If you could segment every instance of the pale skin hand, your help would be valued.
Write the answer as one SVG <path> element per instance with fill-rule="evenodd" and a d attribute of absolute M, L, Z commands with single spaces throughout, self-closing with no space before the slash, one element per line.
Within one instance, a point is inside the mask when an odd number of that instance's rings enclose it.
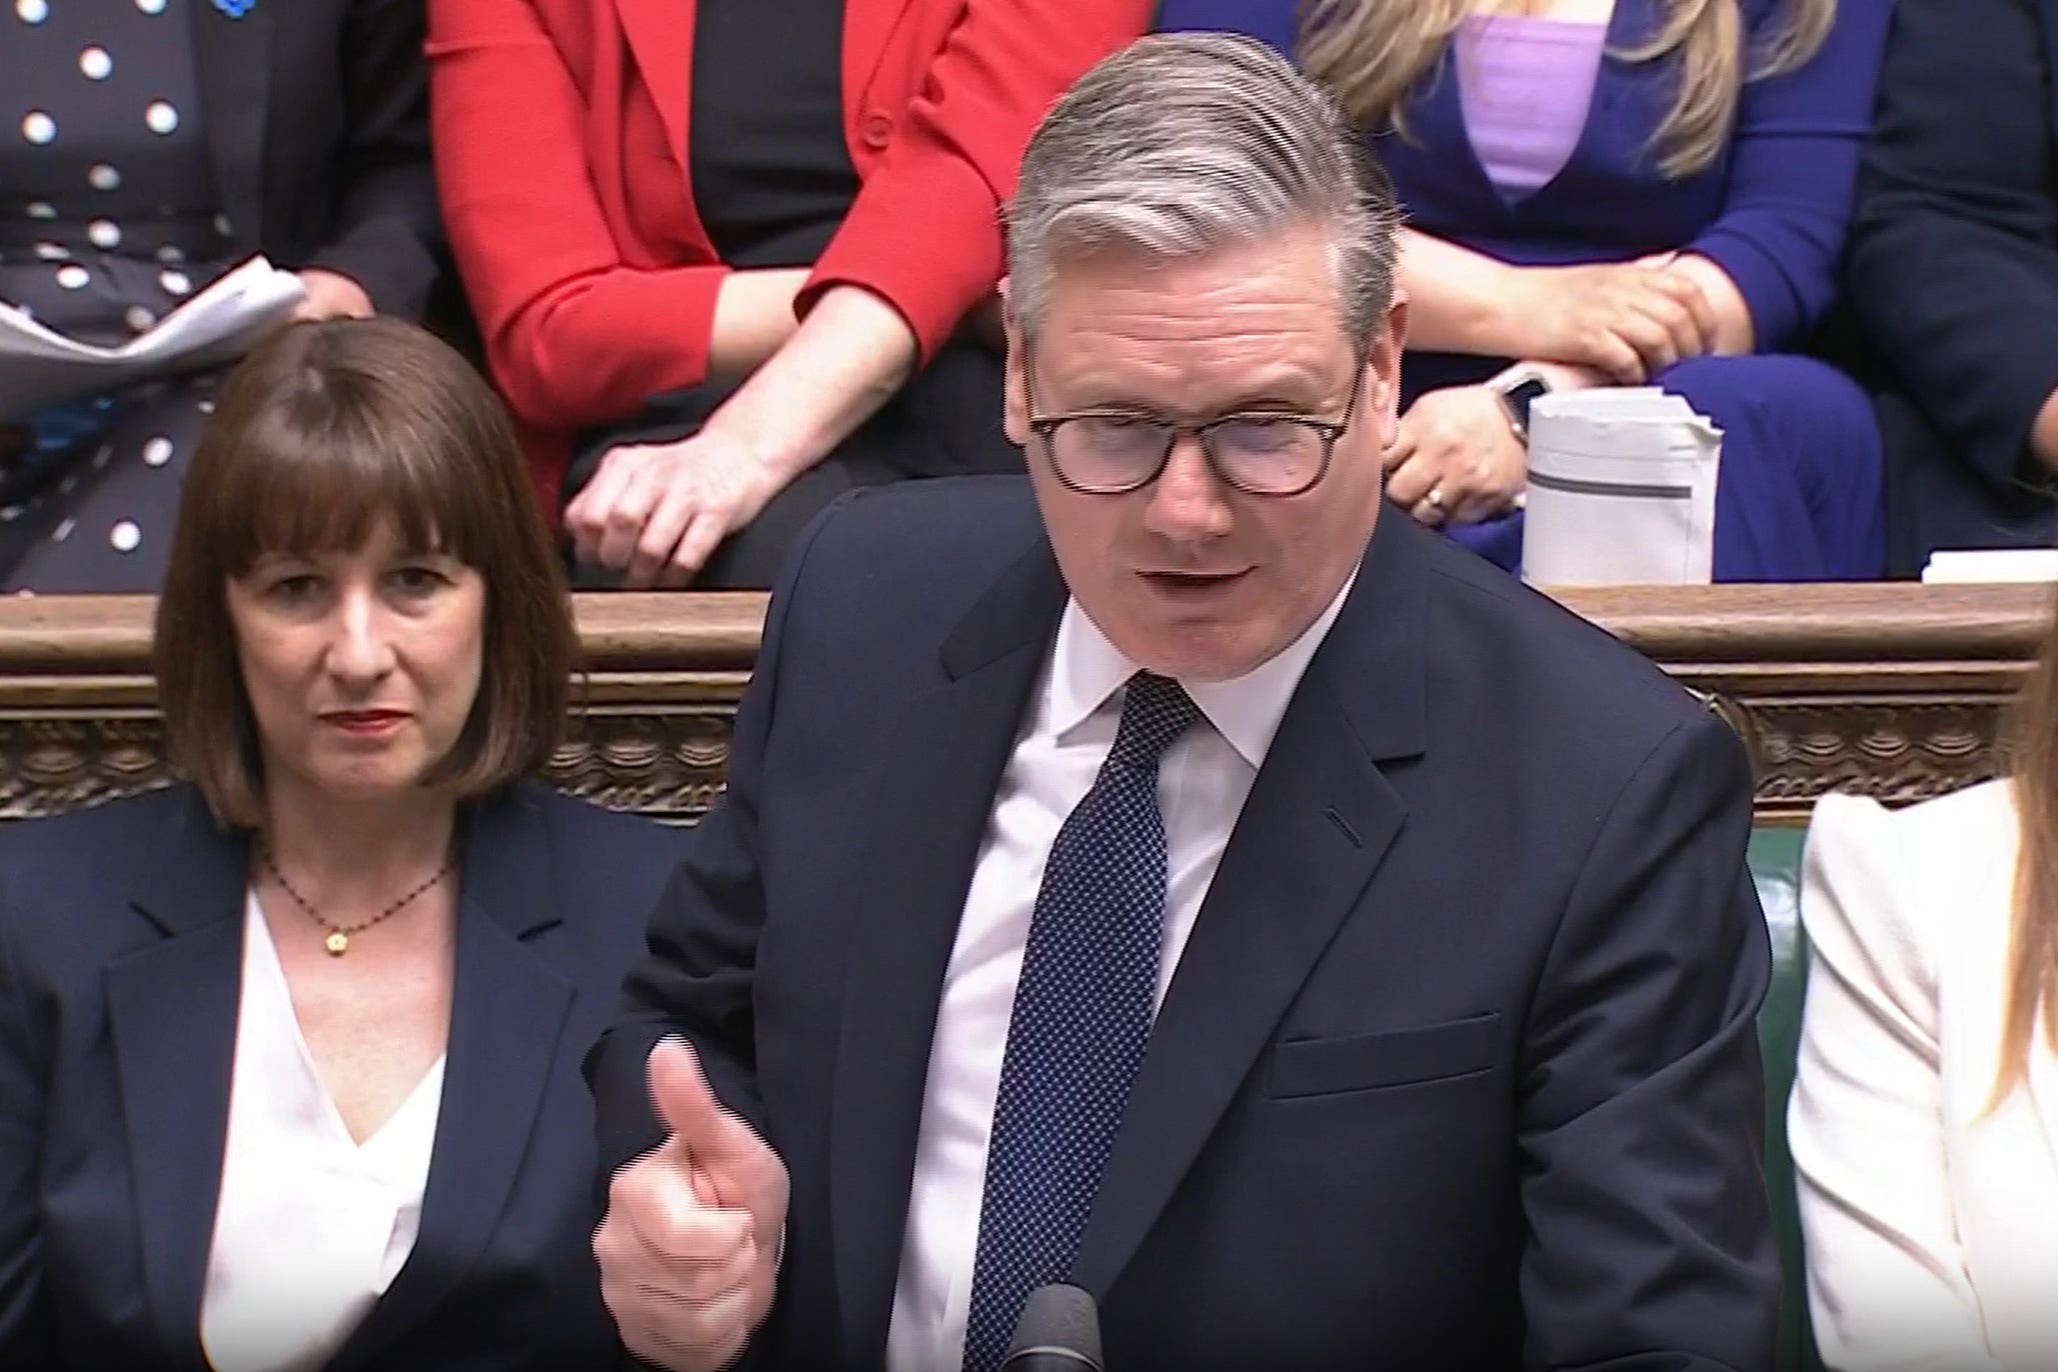
<path fill-rule="evenodd" d="M 1711 260 L 1694 253 L 1662 253 L 1632 262 L 1561 267 L 1517 266 L 1415 229 L 1403 230 L 1398 276 L 1411 302 L 1411 347 L 1493 357 L 1531 358 L 1594 368 L 1616 384 L 1640 384 L 1665 366 L 1691 355 L 1750 353 L 1755 341 L 1748 309 L 1730 277 Z"/>
<path fill-rule="evenodd" d="M 1401 419 L 1394 442 L 1383 454 L 1387 495 L 1419 521 L 1432 527 L 1448 522 L 1477 522 L 1514 508 L 1526 483 L 1526 446 L 1515 436 L 1502 403 L 1490 387 L 1483 384 L 1424 393 Z M 1608 378 L 1590 369 L 1531 359 L 1515 365 L 1542 377 L 1555 394 L 1609 385 Z M 1438 490 L 1441 505 L 1426 500 L 1431 489 Z"/>
<path fill-rule="evenodd" d="M 783 487 L 826 455 L 892 396 L 912 371 L 917 353 L 915 335 L 895 308 L 863 287 L 844 285 L 826 291 L 789 339 L 717 410 L 699 434 L 673 443 L 622 445 L 605 454 L 593 479 L 565 510 L 565 526 L 581 559 L 621 571 L 630 588 L 686 586 L 725 536 L 747 525 Z"/>
<path fill-rule="evenodd" d="M 307 294 L 291 317 L 296 321 L 338 318 L 367 318 L 375 313 L 373 305 L 364 288 L 347 276 L 323 269 L 311 268 L 296 273 Z"/>
<path fill-rule="evenodd" d="M 715 1100 L 690 1046 L 674 1038 L 654 1047 L 647 1066 L 652 1100 L 669 1135 L 663 1144 L 618 1170 L 611 1181 L 607 1213 L 593 1236 L 602 1294 L 629 1352 L 672 1372 L 715 1372 L 733 1362 L 768 1312 L 775 1292 L 777 1251 L 788 1205 L 788 1176 L 781 1160 L 752 1130 Z"/>
<path fill-rule="evenodd" d="M 1531 321 L 1533 343 L 1519 352 L 1597 369 L 1619 384 L 1640 384 L 1683 359 L 1712 352 L 1720 325 L 1699 283 L 1688 273 L 1642 261 L 1636 262 L 1522 269 L 1516 280 L 1517 300 Z"/>
<path fill-rule="evenodd" d="M 1387 497 L 1421 523 L 1433 527 L 1449 522 L 1473 523 L 1510 510 L 1526 479 L 1526 448 L 1516 437 L 1500 398 L 1486 385 L 1470 385 L 1425 392 L 1400 419 L 1394 441 L 1383 453 Z"/>

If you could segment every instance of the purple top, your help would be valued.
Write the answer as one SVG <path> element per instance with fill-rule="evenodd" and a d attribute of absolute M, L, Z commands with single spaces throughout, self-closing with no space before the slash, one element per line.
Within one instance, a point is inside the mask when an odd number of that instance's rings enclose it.
<path fill-rule="evenodd" d="M 1569 160 L 1585 126 L 1607 32 L 1606 24 L 1510 14 L 1469 16 L 1456 35 L 1456 64 L 1464 122 L 1475 157 L 1497 189 L 1515 196 L 1531 192 L 1555 178 Z"/>

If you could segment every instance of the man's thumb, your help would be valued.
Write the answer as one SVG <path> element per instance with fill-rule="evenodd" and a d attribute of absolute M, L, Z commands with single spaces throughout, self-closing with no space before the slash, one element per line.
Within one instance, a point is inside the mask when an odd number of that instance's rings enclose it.
<path fill-rule="evenodd" d="M 649 1056 L 647 1068 L 652 1102 L 658 1119 L 674 1140 L 705 1160 L 724 1153 L 733 1124 L 710 1089 L 693 1048 L 684 1038 L 671 1037 L 658 1042 Z"/>

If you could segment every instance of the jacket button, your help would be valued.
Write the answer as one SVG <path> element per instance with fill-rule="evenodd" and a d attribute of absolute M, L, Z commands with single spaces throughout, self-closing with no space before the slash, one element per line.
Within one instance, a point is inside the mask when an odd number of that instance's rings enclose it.
<path fill-rule="evenodd" d="M 890 140 L 893 128 L 893 121 L 888 115 L 874 112 L 865 116 L 861 123 L 860 132 L 863 143 L 875 149 L 884 148 Z"/>

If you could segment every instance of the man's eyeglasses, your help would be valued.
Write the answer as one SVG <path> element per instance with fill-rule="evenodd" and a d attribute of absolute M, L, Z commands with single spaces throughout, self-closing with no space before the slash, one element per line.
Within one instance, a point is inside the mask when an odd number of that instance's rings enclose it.
<path fill-rule="evenodd" d="M 1363 368 L 1360 364 L 1343 416 L 1334 422 L 1310 416 L 1262 411 L 1230 413 L 1198 424 L 1179 423 L 1147 412 L 1104 409 L 1029 418 L 1029 430 L 1041 441 L 1058 481 L 1081 494 L 1124 494 L 1150 484 L 1164 471 L 1179 440 L 1190 433 L 1198 438 L 1210 470 L 1227 485 L 1251 495 L 1292 497 L 1310 489 L 1324 477 L 1337 439 L 1350 427 L 1362 389 Z"/>

